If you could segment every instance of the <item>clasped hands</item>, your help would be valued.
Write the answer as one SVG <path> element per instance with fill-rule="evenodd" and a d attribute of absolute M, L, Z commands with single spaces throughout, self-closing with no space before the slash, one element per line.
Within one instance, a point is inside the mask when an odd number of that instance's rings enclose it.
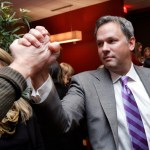
<path fill-rule="evenodd" d="M 48 31 L 43 27 L 42 26 L 38 26 L 34 29 L 31 29 L 30 31 L 23 36 L 23 38 L 17 39 L 10 45 L 10 50 L 14 59 L 13 63 L 9 66 L 19 72 L 26 78 L 34 76 L 36 74 L 42 70 L 47 66 L 57 59 L 60 53 L 60 46 L 58 42 L 55 42 L 51 43 L 50 40 Z"/>

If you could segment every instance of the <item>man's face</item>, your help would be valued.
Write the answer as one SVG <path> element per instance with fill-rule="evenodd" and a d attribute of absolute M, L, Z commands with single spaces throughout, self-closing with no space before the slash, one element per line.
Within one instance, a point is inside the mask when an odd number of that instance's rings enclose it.
<path fill-rule="evenodd" d="M 135 43 L 135 39 L 133 38 L 132 38 L 128 41 L 122 31 L 119 24 L 112 22 L 102 25 L 98 30 L 97 33 L 97 38 L 98 52 L 101 60 L 105 67 L 111 71 L 118 73 L 123 72 L 129 71 L 131 64 L 131 58 L 130 53 L 134 48 Z M 125 71 L 123 70 L 124 68 L 125 70 Z"/>

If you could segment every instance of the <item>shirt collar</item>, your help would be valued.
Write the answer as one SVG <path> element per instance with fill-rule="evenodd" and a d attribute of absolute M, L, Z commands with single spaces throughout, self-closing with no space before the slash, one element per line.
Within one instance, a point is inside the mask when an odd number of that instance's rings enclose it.
<path fill-rule="evenodd" d="M 137 81 L 138 79 L 138 78 L 137 74 L 133 65 L 133 64 L 132 62 L 131 67 L 129 71 L 126 75 L 127 76 L 132 80 Z M 113 84 L 117 82 L 122 76 L 120 75 L 110 71 L 111 76 L 113 83 Z"/>

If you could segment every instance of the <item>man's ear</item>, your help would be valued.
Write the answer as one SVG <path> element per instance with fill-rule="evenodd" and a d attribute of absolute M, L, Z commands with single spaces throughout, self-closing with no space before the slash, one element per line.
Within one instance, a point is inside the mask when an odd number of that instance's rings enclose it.
<path fill-rule="evenodd" d="M 129 41 L 129 47 L 130 51 L 133 51 L 135 47 L 135 40 L 136 42 L 135 37 L 131 37 Z"/>

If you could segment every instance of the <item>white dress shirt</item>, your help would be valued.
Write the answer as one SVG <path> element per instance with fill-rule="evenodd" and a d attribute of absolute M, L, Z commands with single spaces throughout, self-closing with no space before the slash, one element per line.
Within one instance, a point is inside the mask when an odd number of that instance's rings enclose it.
<path fill-rule="evenodd" d="M 150 99 L 141 81 L 132 64 L 131 68 L 127 74 L 125 75 L 129 77 L 130 77 L 128 82 L 127 84 L 133 94 L 139 109 L 143 122 L 145 129 L 145 130 L 147 137 L 149 148 L 150 146 Z M 114 88 L 116 101 L 117 115 L 118 123 L 118 127 L 119 145 L 118 150 L 132 150 L 131 145 L 128 128 L 126 118 L 121 92 L 122 87 L 121 84 L 120 80 L 119 80 L 121 76 L 113 73 L 111 71 L 111 75 L 113 82 Z"/>
<path fill-rule="evenodd" d="M 51 90 L 52 86 L 52 83 L 50 75 L 46 81 L 45 81 L 41 87 L 36 90 L 34 89 L 31 83 L 30 77 L 29 79 L 28 77 L 27 83 L 30 88 L 31 86 L 32 91 L 31 96 L 34 101 L 34 102 L 38 104 L 38 103 L 42 103 L 48 96 Z"/>

